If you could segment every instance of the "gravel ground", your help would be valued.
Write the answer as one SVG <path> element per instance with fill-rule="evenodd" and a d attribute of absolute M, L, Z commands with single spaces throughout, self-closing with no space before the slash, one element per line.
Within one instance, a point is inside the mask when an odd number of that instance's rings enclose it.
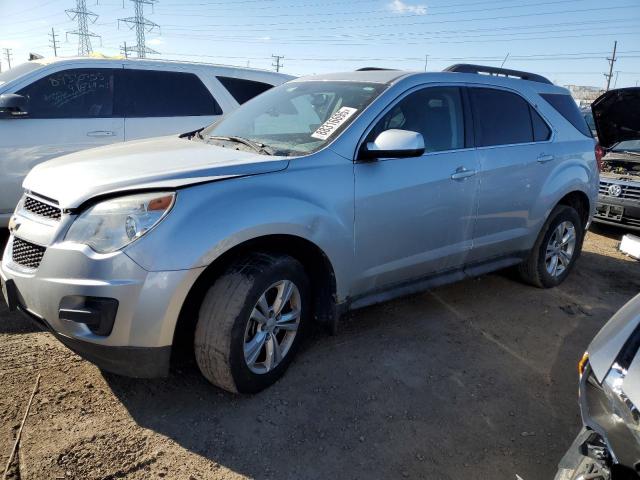
<path fill-rule="evenodd" d="M 570 278 L 559 288 L 545 291 L 522 285 L 505 273 L 493 274 L 355 312 L 344 319 L 340 333 L 334 337 L 314 333 L 282 381 L 256 396 L 236 397 L 220 391 L 202 379 L 193 365 L 183 365 L 164 380 L 133 380 L 107 374 L 68 351 L 49 334 L 35 329 L 23 319 L 0 306 L 0 462 L 5 464 L 37 374 L 43 375 L 21 438 L 16 475 L 23 479 L 114 479 L 118 478 L 223 479 L 254 478 L 303 479 L 419 479 L 514 479 L 518 474 L 523 480 L 552 479 L 557 463 L 579 429 L 576 363 L 599 327 L 640 289 L 640 265 L 616 252 L 621 231 L 598 229 L 588 234 L 583 254 Z"/>

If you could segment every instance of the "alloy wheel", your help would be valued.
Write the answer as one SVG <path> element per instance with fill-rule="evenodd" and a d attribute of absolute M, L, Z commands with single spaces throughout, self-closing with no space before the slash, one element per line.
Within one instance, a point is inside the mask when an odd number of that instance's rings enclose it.
<path fill-rule="evenodd" d="M 245 330 L 244 341 L 244 356 L 247 366 L 253 373 L 260 374 L 268 373 L 277 367 L 289 352 L 296 336 L 300 325 L 301 313 L 301 296 L 298 288 L 292 281 L 282 280 L 273 284 L 264 291 L 253 308 Z"/>
<path fill-rule="evenodd" d="M 568 221 L 563 221 L 555 229 L 549 239 L 546 250 L 545 263 L 547 271 L 552 277 L 557 277 L 563 274 L 569 266 L 574 254 L 576 243 L 576 229 L 572 222 Z"/>

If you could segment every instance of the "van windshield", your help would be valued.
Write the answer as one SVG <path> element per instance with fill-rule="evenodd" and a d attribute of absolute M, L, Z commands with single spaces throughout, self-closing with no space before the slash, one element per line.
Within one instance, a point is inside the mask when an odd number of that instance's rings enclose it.
<path fill-rule="evenodd" d="M 236 143 L 261 147 L 260 153 L 288 156 L 308 154 L 318 150 L 331 141 L 342 131 L 385 89 L 386 85 L 373 83 L 338 81 L 309 81 L 288 83 L 272 89 L 254 98 L 220 121 L 201 132 L 202 138 L 207 141 L 224 145 L 230 140 Z"/>
<path fill-rule="evenodd" d="M 15 67 L 11 69 L 0 73 L 0 86 L 10 82 L 20 77 L 21 76 L 36 70 L 43 67 L 43 65 L 39 63 L 35 62 L 26 62 Z"/>

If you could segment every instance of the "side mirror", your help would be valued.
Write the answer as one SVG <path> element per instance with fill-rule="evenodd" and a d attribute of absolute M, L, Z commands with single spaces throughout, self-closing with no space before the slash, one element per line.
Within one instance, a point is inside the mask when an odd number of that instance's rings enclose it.
<path fill-rule="evenodd" d="M 28 98 L 24 96 L 16 94 L 2 94 L 0 97 L 0 118 L 18 118 L 27 115 L 28 111 L 27 107 L 28 103 Z"/>
<path fill-rule="evenodd" d="M 363 144 L 359 155 L 359 159 L 368 160 L 382 158 L 404 158 L 421 156 L 425 151 L 424 139 L 421 133 L 405 130 L 395 129 L 391 129 L 381 132 L 374 142 L 370 142 Z"/>

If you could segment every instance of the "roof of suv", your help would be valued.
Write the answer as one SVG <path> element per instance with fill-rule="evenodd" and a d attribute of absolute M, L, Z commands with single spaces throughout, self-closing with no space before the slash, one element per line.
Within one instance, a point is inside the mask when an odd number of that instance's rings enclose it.
<path fill-rule="evenodd" d="M 543 83 L 535 81 L 492 75 L 473 73 L 449 72 L 424 72 L 393 70 L 381 70 L 364 70 L 338 73 L 322 74 L 298 78 L 293 81 L 343 81 L 368 82 L 386 84 L 393 84 L 405 79 L 412 78 L 426 82 L 450 82 L 479 83 L 509 87 L 516 90 L 524 84 L 538 92 L 567 94 L 569 92 L 564 88 L 548 83 Z"/>

